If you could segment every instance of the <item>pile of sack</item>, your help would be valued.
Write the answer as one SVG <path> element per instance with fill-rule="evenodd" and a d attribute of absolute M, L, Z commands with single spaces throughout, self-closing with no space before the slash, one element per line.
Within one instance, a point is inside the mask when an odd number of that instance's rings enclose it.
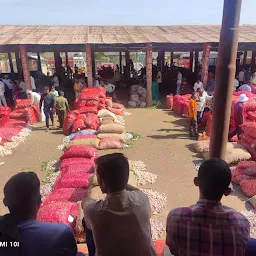
<path fill-rule="evenodd" d="M 130 91 L 130 101 L 128 101 L 128 105 L 131 107 L 138 107 L 145 108 L 147 104 L 146 102 L 147 94 L 147 90 L 143 87 L 140 85 L 132 85 Z"/>
<path fill-rule="evenodd" d="M 4 124 L 8 122 L 10 118 L 11 109 L 8 107 L 1 106 L 0 109 L 0 127 L 4 126 Z"/>
<path fill-rule="evenodd" d="M 170 94 L 166 96 L 166 109 L 168 109 L 172 110 L 173 108 L 173 102 L 174 98 L 173 94 Z"/>
<path fill-rule="evenodd" d="M 181 115 L 188 115 L 189 102 L 189 98 L 192 96 L 189 94 L 185 95 L 182 95 L 184 96 L 178 95 L 174 96 L 173 101 L 173 111 L 178 114 Z"/>
<path fill-rule="evenodd" d="M 94 163 L 97 156 L 97 150 L 91 147 L 82 145 L 74 145 L 66 149 L 60 160 L 60 172 L 52 191 L 45 197 L 37 215 L 37 220 L 45 222 L 57 222 L 66 224 L 72 228 L 78 242 L 85 242 L 85 236 L 83 228 L 81 230 L 81 223 L 76 222 L 81 206 L 81 200 L 86 197 L 90 178 L 94 173 Z"/>
<path fill-rule="evenodd" d="M 41 114 L 39 109 L 38 106 L 35 105 L 31 106 L 31 100 L 29 99 L 17 99 L 16 102 L 15 109 L 14 111 L 10 113 L 10 119 L 21 120 L 26 122 L 27 123 L 32 125 L 41 120 Z"/>
<path fill-rule="evenodd" d="M 254 161 L 241 161 L 232 173 L 232 181 L 240 186 L 242 190 L 245 194 L 246 196 L 251 197 L 256 195 L 256 162 Z"/>

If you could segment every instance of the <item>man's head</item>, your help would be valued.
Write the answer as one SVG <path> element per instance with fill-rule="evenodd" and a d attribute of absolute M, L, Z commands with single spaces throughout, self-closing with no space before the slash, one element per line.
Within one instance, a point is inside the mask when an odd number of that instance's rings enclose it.
<path fill-rule="evenodd" d="M 48 86 L 47 86 L 45 87 L 44 88 L 44 92 L 45 94 L 49 94 L 50 90 Z"/>
<path fill-rule="evenodd" d="M 197 83 L 200 83 L 201 81 L 200 77 L 197 77 Z"/>
<path fill-rule="evenodd" d="M 196 186 L 199 186 L 200 194 L 200 198 L 210 200 L 220 201 L 223 195 L 228 196 L 231 192 L 229 186 L 231 182 L 231 171 L 228 165 L 224 160 L 218 159 L 205 160 L 200 167 L 198 172 L 198 176 L 194 178 L 194 182 Z"/>
<path fill-rule="evenodd" d="M 63 91 L 59 91 L 59 95 L 64 97 L 64 92 Z"/>
<path fill-rule="evenodd" d="M 199 88 L 198 87 L 197 92 L 201 97 L 203 94 L 203 89 Z"/>
<path fill-rule="evenodd" d="M 97 178 L 101 189 L 103 193 L 108 193 L 115 192 L 123 190 L 127 186 L 129 175 L 129 164 L 127 159 L 123 154 L 119 153 L 113 153 L 115 154 L 110 154 L 99 157 L 96 161 L 96 168 Z"/>
<path fill-rule="evenodd" d="M 191 99 L 195 100 L 197 97 L 197 92 L 192 92 L 191 97 Z"/>
<path fill-rule="evenodd" d="M 35 219 L 41 203 L 40 186 L 40 182 L 37 176 L 34 172 L 23 172 L 15 175 L 10 178 L 6 184 L 4 188 L 4 197 L 3 202 L 5 206 L 7 206 L 11 214 L 20 218 Z"/>
<path fill-rule="evenodd" d="M 55 88 L 54 85 L 51 89 L 52 92 L 55 92 Z"/>

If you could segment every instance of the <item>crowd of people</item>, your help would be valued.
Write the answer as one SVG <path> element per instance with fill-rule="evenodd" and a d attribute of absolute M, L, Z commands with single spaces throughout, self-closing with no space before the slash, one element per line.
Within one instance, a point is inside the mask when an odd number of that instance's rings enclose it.
<path fill-rule="evenodd" d="M 204 162 L 200 167 L 197 175 L 194 179 L 194 185 L 199 188 L 199 199 L 194 205 L 187 207 L 182 207 L 171 210 L 166 220 L 166 244 L 172 254 L 176 256 L 189 255 L 236 256 L 249 255 L 256 255 L 256 240 L 250 238 L 250 225 L 245 216 L 233 209 L 223 205 L 221 201 L 222 197 L 230 195 L 231 171 L 227 163 L 219 159 L 212 159 Z M 151 214 L 149 199 L 140 189 L 128 185 L 129 173 L 129 165 L 128 160 L 121 152 L 98 157 L 96 161 L 96 172 L 101 191 L 107 194 L 106 199 L 97 201 L 86 198 L 81 202 L 84 214 L 83 224 L 88 248 L 89 256 L 102 255 L 128 255 L 139 256 L 144 255 L 153 256 L 157 255 L 151 236 L 150 220 Z M 77 252 L 77 246 L 71 228 L 64 224 L 56 223 L 45 223 L 36 221 L 37 213 L 41 205 L 40 182 L 36 174 L 32 172 L 22 172 L 11 177 L 4 187 L 4 195 L 3 204 L 9 208 L 9 214 L 0 217 L 0 242 L 19 243 L 19 247 L 6 246 L 0 248 L 0 254 L 9 256 L 16 255 L 24 256 L 37 255 L 58 255 L 75 256 Z"/>

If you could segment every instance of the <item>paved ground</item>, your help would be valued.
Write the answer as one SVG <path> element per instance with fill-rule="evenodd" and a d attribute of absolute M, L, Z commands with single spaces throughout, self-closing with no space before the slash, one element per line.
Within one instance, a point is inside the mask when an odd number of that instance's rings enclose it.
<path fill-rule="evenodd" d="M 157 182 L 150 186 L 155 190 L 167 194 L 168 202 L 165 212 L 160 217 L 164 223 L 166 216 L 170 209 L 180 206 L 187 206 L 193 204 L 198 198 L 198 190 L 193 184 L 193 178 L 196 174 L 193 161 L 199 160 L 196 153 L 191 151 L 191 139 L 187 136 L 186 119 L 177 118 L 172 112 L 163 110 L 135 109 L 137 110 L 128 110 L 133 114 L 126 118 L 126 127 L 128 131 L 132 131 L 141 135 L 141 139 L 133 142 L 133 146 L 129 149 L 121 150 L 132 160 L 139 160 L 143 161 L 150 167 L 150 171 L 159 175 Z M 40 171 L 41 163 L 52 159 L 56 159 L 62 154 L 55 148 L 61 143 L 63 136 L 59 131 L 51 131 L 47 134 L 40 123 L 34 132 L 28 137 L 27 141 L 14 151 L 14 155 L 1 158 L 0 160 L 7 163 L 0 167 L 0 173 L 1 177 L 0 182 L 0 201 L 2 201 L 2 189 L 7 180 L 14 174 L 20 171 L 35 171 L 42 180 L 44 174 Z M 238 192 L 224 199 L 224 203 L 238 210 L 245 210 L 245 198 Z M 6 213 L 6 210 L 1 203 L 0 214 Z M 238 199 L 237 195 L 242 199 Z"/>

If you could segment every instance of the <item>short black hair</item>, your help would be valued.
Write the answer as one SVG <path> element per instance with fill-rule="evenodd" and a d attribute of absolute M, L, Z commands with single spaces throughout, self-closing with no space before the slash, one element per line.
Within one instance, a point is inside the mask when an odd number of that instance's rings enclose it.
<path fill-rule="evenodd" d="M 106 186 L 111 192 L 115 192 L 123 190 L 126 186 L 128 182 L 129 176 L 129 163 L 127 158 L 121 153 L 115 153 L 111 154 L 108 154 L 97 158 L 95 162 L 97 166 L 97 173 L 98 175 L 102 180 Z"/>
<path fill-rule="evenodd" d="M 225 192 L 228 188 L 231 182 L 231 171 L 228 165 L 224 160 L 218 159 L 210 159 L 212 160 L 207 160 L 202 163 L 200 167 L 198 172 L 199 186 L 201 192 L 205 200 L 206 199 L 211 200 L 215 200 L 219 201 Z"/>
<path fill-rule="evenodd" d="M 45 86 L 44 88 L 45 92 L 46 90 L 50 90 L 49 86 Z"/>
<path fill-rule="evenodd" d="M 40 190 L 40 182 L 35 172 L 23 172 L 15 175 L 10 178 L 6 184 L 4 188 L 4 205 L 8 207 L 10 211 L 17 211 L 21 209 L 26 210 L 29 206 L 32 203 L 36 204 L 41 203 Z"/>

